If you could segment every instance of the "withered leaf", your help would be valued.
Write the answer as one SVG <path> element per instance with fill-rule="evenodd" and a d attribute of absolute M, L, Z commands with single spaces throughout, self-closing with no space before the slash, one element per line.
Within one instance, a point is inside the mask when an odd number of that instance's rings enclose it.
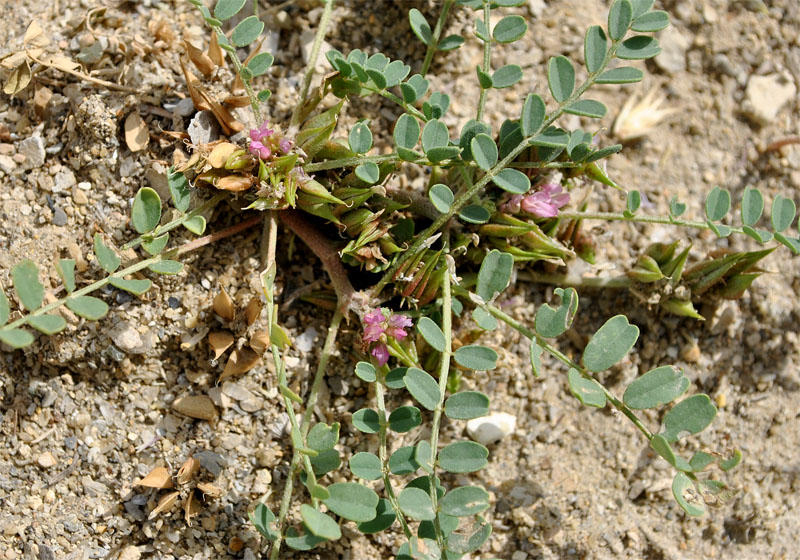
<path fill-rule="evenodd" d="M 201 491 L 205 495 L 214 498 L 220 497 L 223 493 L 223 489 L 210 483 L 202 483 L 197 483 L 197 489 Z"/>
<path fill-rule="evenodd" d="M 141 486 L 162 489 L 168 489 L 174 486 L 173 482 L 168 470 L 164 467 L 156 467 L 147 474 L 141 481 L 134 483 L 134 486 Z"/>
<path fill-rule="evenodd" d="M 209 78 L 213 73 L 215 66 L 214 62 L 211 59 L 205 52 L 191 44 L 188 40 L 184 40 L 184 44 L 188 55 L 190 59 L 198 70 L 202 73 L 205 78 Z"/>
<path fill-rule="evenodd" d="M 8 95 L 13 96 L 25 89 L 31 80 L 31 70 L 27 60 L 27 58 L 22 64 L 15 68 L 8 78 L 4 86 L 3 91 Z"/>
<path fill-rule="evenodd" d="M 189 457 L 180 468 L 176 477 L 179 484 L 185 484 L 193 479 L 199 470 L 201 463 L 192 457 Z"/>
<path fill-rule="evenodd" d="M 251 326 L 258 318 L 261 312 L 262 305 L 258 297 L 253 297 L 249 302 L 246 308 L 245 312 L 246 322 L 248 326 Z"/>
<path fill-rule="evenodd" d="M 177 412 L 186 416 L 193 418 L 211 421 L 217 419 L 217 411 L 211 399 L 204 395 L 180 397 L 173 402 L 173 409 Z"/>
<path fill-rule="evenodd" d="M 135 109 L 128 116 L 125 121 L 125 137 L 128 148 L 133 152 L 141 151 L 146 148 L 149 142 L 149 131 L 147 125 Z"/>
<path fill-rule="evenodd" d="M 225 57 L 223 51 L 219 45 L 217 33 L 213 30 L 211 34 L 211 39 L 209 45 L 207 53 L 209 58 L 218 66 L 223 67 L 225 66 Z"/>
<path fill-rule="evenodd" d="M 260 357 L 255 351 L 246 347 L 245 348 L 234 350 L 227 362 L 222 374 L 219 379 L 220 381 L 228 377 L 245 373 L 255 367 L 259 361 Z"/>
<path fill-rule="evenodd" d="M 163 511 L 167 511 L 171 509 L 175 504 L 180 493 L 176 491 L 162 497 L 159 501 L 157 506 L 149 513 L 148 519 L 151 520 Z"/>
<path fill-rule="evenodd" d="M 209 345 L 214 352 L 214 360 L 218 360 L 223 355 L 225 351 L 233 345 L 234 341 L 234 337 L 230 332 L 224 331 L 217 331 L 209 334 L 208 339 Z"/>
<path fill-rule="evenodd" d="M 251 348 L 259 354 L 264 354 L 265 350 L 270 347 L 270 335 L 268 330 L 264 329 L 255 332 L 251 335 L 249 343 Z"/>
<path fill-rule="evenodd" d="M 191 519 L 199 514 L 202 510 L 202 506 L 199 501 L 195 497 L 195 492 L 190 492 L 186 498 L 184 502 L 184 515 L 186 524 L 191 527 Z"/>
<path fill-rule="evenodd" d="M 225 290 L 222 286 L 219 293 L 214 298 L 212 305 L 213 311 L 224 320 L 229 322 L 234 320 L 235 314 L 235 307 L 232 300 Z"/>

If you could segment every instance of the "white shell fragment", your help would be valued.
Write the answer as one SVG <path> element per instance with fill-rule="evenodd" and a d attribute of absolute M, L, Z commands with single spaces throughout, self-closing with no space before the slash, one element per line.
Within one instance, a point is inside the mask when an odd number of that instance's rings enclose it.
<path fill-rule="evenodd" d="M 516 423 L 516 417 L 507 413 L 493 413 L 486 416 L 473 419 L 467 422 L 466 427 L 468 435 L 474 440 L 484 445 L 488 445 L 499 441 L 514 431 Z"/>

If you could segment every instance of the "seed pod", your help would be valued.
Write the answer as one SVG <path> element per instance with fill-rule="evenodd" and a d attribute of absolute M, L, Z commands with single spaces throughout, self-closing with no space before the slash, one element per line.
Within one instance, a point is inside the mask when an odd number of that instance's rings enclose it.
<path fill-rule="evenodd" d="M 762 273 L 745 273 L 743 274 L 737 274 L 727 279 L 726 279 L 724 287 L 720 290 L 720 296 L 726 299 L 739 299 L 751 285 Z"/>
<path fill-rule="evenodd" d="M 691 301 L 687 300 L 680 300 L 676 298 L 670 298 L 670 299 L 661 303 L 662 307 L 671 313 L 676 315 L 694 318 L 700 320 L 705 320 L 695 309 Z"/>
<path fill-rule="evenodd" d="M 236 152 L 238 147 L 234 144 L 229 142 L 222 142 L 215 146 L 207 158 L 207 163 L 216 169 L 223 168 L 231 155 Z"/>
<path fill-rule="evenodd" d="M 248 154 L 247 150 L 239 149 L 229 155 L 224 165 L 224 168 L 230 170 L 240 170 L 251 166 L 254 162 L 252 157 Z"/>
<path fill-rule="evenodd" d="M 176 491 L 162 497 L 159 501 L 157 506 L 150 513 L 147 520 L 151 520 L 155 517 L 162 512 L 170 510 L 174 507 L 180 492 Z"/>
<path fill-rule="evenodd" d="M 134 483 L 135 486 L 141 486 L 160 489 L 168 489 L 173 487 L 174 485 L 168 470 L 164 467 L 156 467 L 148 473 L 148 475 L 138 482 Z"/>
<path fill-rule="evenodd" d="M 651 283 L 659 280 L 664 277 L 655 259 L 646 254 L 640 256 L 636 264 L 633 269 L 627 272 L 628 277 L 638 282 L 645 283 Z"/>
<path fill-rule="evenodd" d="M 189 457 L 180 468 L 176 477 L 179 484 L 186 484 L 194 478 L 199 470 L 200 466 L 200 462 L 192 457 Z"/>

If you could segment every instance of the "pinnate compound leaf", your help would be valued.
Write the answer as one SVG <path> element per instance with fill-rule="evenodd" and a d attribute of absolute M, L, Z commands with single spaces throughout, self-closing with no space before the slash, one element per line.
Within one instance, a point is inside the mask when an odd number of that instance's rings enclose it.
<path fill-rule="evenodd" d="M 466 517 L 474 515 L 486 510 L 489 506 L 489 494 L 485 489 L 473 486 L 463 486 L 454 489 L 443 496 L 439 503 L 443 513 L 456 517 Z"/>
<path fill-rule="evenodd" d="M 446 400 L 444 409 L 445 413 L 449 418 L 454 419 L 468 420 L 484 416 L 489 413 L 489 406 L 490 400 L 488 396 L 481 392 L 475 391 L 463 391 L 452 395 Z"/>
<path fill-rule="evenodd" d="M 274 57 L 271 53 L 263 52 L 255 55 L 247 64 L 246 68 L 249 69 L 254 77 L 264 74 L 272 65 L 274 61 Z"/>
<path fill-rule="evenodd" d="M 403 406 L 396 409 L 391 412 L 388 419 L 390 428 L 399 433 L 405 433 L 421 425 L 422 422 L 420 410 L 413 406 Z"/>
<path fill-rule="evenodd" d="M 367 124 L 363 122 L 358 122 L 353 127 L 350 132 L 348 137 L 349 145 L 352 151 L 358 154 L 365 153 L 371 149 L 373 142 L 373 136 Z"/>
<path fill-rule="evenodd" d="M 527 32 L 527 24 L 524 18 L 518 15 L 510 15 L 502 18 L 493 29 L 492 35 L 495 41 L 502 43 L 511 43 L 521 38 Z"/>
<path fill-rule="evenodd" d="M 420 130 L 420 125 L 416 118 L 404 113 L 397 120 L 394 131 L 393 136 L 397 147 L 409 150 L 413 149 L 419 140 Z"/>
<path fill-rule="evenodd" d="M 608 25 L 609 35 L 612 40 L 616 41 L 622 38 L 627 32 L 632 20 L 633 10 L 630 0 L 615 0 L 610 8 L 608 18 Z"/>
<path fill-rule="evenodd" d="M 152 284 L 152 282 L 148 279 L 125 279 L 117 277 L 112 277 L 109 282 L 112 286 L 138 296 L 143 294 L 149 290 Z"/>
<path fill-rule="evenodd" d="M 694 488 L 692 481 L 684 472 L 678 472 L 673 479 L 672 490 L 673 496 L 678 504 L 688 515 L 696 517 L 702 516 L 706 510 L 705 505 L 699 501 L 690 502 L 686 499 L 685 492 L 690 489 Z"/>
<path fill-rule="evenodd" d="M 478 443 L 471 441 L 460 441 L 449 444 L 439 451 L 438 460 L 439 466 L 446 471 L 452 473 L 466 473 L 478 471 L 484 467 L 488 462 L 489 450 L 484 446 Z"/>
<path fill-rule="evenodd" d="M 113 273 L 120 265 L 121 261 L 119 256 L 110 248 L 104 244 L 101 236 L 97 232 L 94 235 L 94 253 L 102 269 L 108 273 Z"/>
<path fill-rule="evenodd" d="M 334 448 L 339 438 L 339 423 L 335 422 L 330 425 L 323 423 L 316 423 L 308 433 L 306 440 L 309 447 L 314 450 L 320 452 Z"/>
<path fill-rule="evenodd" d="M 33 335 L 28 331 L 23 329 L 10 329 L 8 330 L 0 330 L 0 341 L 16 349 L 22 348 L 30 345 L 33 343 L 34 339 Z"/>
<path fill-rule="evenodd" d="M 533 373 L 535 378 L 539 378 L 541 375 L 541 355 L 543 352 L 543 348 L 538 344 L 536 339 L 534 337 L 530 342 L 530 360 Z"/>
<path fill-rule="evenodd" d="M 38 267 L 31 259 L 25 259 L 13 267 L 11 272 L 12 284 L 23 307 L 29 311 L 33 311 L 39 308 L 42 304 L 44 293 L 44 286 L 39 282 L 38 275 Z"/>
<path fill-rule="evenodd" d="M 794 220 L 796 212 L 796 207 L 795 203 L 792 199 L 777 195 L 773 201 L 771 209 L 771 218 L 772 226 L 774 231 L 780 233 L 787 229 Z"/>
<path fill-rule="evenodd" d="M 174 275 L 179 273 L 183 268 L 183 263 L 172 260 L 163 260 L 152 263 L 148 267 L 150 270 L 156 273 L 166 275 Z"/>
<path fill-rule="evenodd" d="M 185 221 L 183 225 L 187 230 L 196 235 L 201 235 L 204 233 L 206 226 L 206 219 L 201 215 L 195 215 Z"/>
<path fill-rule="evenodd" d="M 451 206 L 454 201 L 454 195 L 448 186 L 441 184 L 434 184 L 429 191 L 429 197 L 432 203 L 437 210 L 442 213 L 445 213 L 449 211 Z"/>
<path fill-rule="evenodd" d="M 681 457 L 675 454 L 669 442 L 662 435 L 658 434 L 653 436 L 650 442 L 650 446 L 654 450 L 672 466 L 677 469 L 687 472 L 691 472 L 693 470 L 691 464 Z"/>
<path fill-rule="evenodd" d="M 472 317 L 476 324 L 482 329 L 488 331 L 492 331 L 496 329 L 498 325 L 497 319 L 482 308 L 476 307 L 472 312 Z"/>
<path fill-rule="evenodd" d="M 596 84 L 620 84 L 635 83 L 641 81 L 643 78 L 643 73 L 640 69 L 631 67 L 619 67 L 603 72 L 595 81 Z"/>
<path fill-rule="evenodd" d="M 238 13 L 244 5 L 246 0 L 218 0 L 214 9 L 214 16 L 218 19 L 222 21 L 229 19 Z"/>
<path fill-rule="evenodd" d="M 605 116 L 607 112 L 606 106 L 602 103 L 598 101 L 589 99 L 582 99 L 564 108 L 564 112 L 571 114 L 593 118 L 601 118 Z"/>
<path fill-rule="evenodd" d="M 492 75 L 492 87 L 499 89 L 511 87 L 522 79 L 522 71 L 520 66 L 513 64 L 509 65 L 506 65 L 496 70 Z"/>
<path fill-rule="evenodd" d="M 659 9 L 636 18 L 631 27 L 633 31 L 642 33 L 655 32 L 662 30 L 669 26 L 670 20 L 668 13 Z"/>
<path fill-rule="evenodd" d="M 724 471 L 728 471 L 736 467 L 741 461 L 743 457 L 742 453 L 739 449 L 735 449 L 731 457 L 720 462 L 719 464 L 720 468 Z"/>
<path fill-rule="evenodd" d="M 651 58 L 657 55 L 661 52 L 658 41 L 653 37 L 638 35 L 624 41 L 618 46 L 616 53 L 617 57 L 626 60 L 637 60 Z"/>
<path fill-rule="evenodd" d="M 7 297 L 2 289 L 0 289 L 0 327 L 7 323 L 10 315 L 10 309 L 9 302 Z"/>
<path fill-rule="evenodd" d="M 417 8 L 412 8 L 409 12 L 409 20 L 411 28 L 415 35 L 427 46 L 431 45 L 432 37 L 432 31 L 430 26 L 423 14 Z"/>
<path fill-rule="evenodd" d="M 368 362 L 361 361 L 356 364 L 355 370 L 355 374 L 361 379 L 366 382 L 371 383 L 376 381 L 377 377 L 375 368 L 372 364 Z"/>
<path fill-rule="evenodd" d="M 408 103 L 412 103 L 419 99 L 427 92 L 429 85 L 429 81 L 425 79 L 419 74 L 414 74 L 405 82 L 400 85 L 400 86 L 404 101 Z"/>
<path fill-rule="evenodd" d="M 571 392 L 583 405 L 600 408 L 604 407 L 606 403 L 606 398 L 602 387 L 596 380 L 584 377 L 575 368 L 570 368 L 568 375 L 568 380 Z"/>
<path fill-rule="evenodd" d="M 753 226 L 760 218 L 763 212 L 764 204 L 764 199 L 759 190 L 749 187 L 745 189 L 741 205 L 741 215 L 742 221 L 745 226 Z"/>
<path fill-rule="evenodd" d="M 584 55 L 586 67 L 589 73 L 593 73 L 599 71 L 603 64 L 607 51 L 607 38 L 603 29 L 598 25 L 588 27 L 586 34 L 584 48 Z"/>
<path fill-rule="evenodd" d="M 526 98 L 523 107 L 520 120 L 521 131 L 524 136 L 530 136 L 538 131 L 544 122 L 546 111 L 546 107 L 542 98 L 537 94 L 529 94 Z"/>
<path fill-rule="evenodd" d="M 513 259 L 512 255 L 494 249 L 485 256 L 480 268 L 478 275 L 476 290 L 479 297 L 485 302 L 491 301 L 495 296 L 503 292 L 509 284 L 513 270 Z"/>
<path fill-rule="evenodd" d="M 414 487 L 407 487 L 399 494 L 397 499 L 400 510 L 410 518 L 421 521 L 426 520 L 434 520 L 436 516 L 430 496 L 424 490 Z"/>
<path fill-rule="evenodd" d="M 383 72 L 384 77 L 386 81 L 386 87 L 392 87 L 398 85 L 401 81 L 407 77 L 410 72 L 410 67 L 406 65 L 401 61 L 397 60 L 390 62 Z"/>
<path fill-rule="evenodd" d="M 687 398 L 677 404 L 665 415 L 663 420 L 664 428 L 661 434 L 667 441 L 676 441 L 686 435 L 695 434 L 706 428 L 713 420 L 717 412 L 716 407 L 712 404 L 708 395 L 698 394 Z"/>
<path fill-rule="evenodd" d="M 50 314 L 42 314 L 44 315 L 34 316 L 28 319 L 28 324 L 44 334 L 51 335 L 58 333 L 66 327 L 66 321 L 60 315 Z"/>
<path fill-rule="evenodd" d="M 454 353 L 454 358 L 457 363 L 463 367 L 474 370 L 481 371 L 488 371 L 496 368 L 498 355 L 493 349 L 479 345 L 469 345 L 458 348 Z"/>
<path fill-rule="evenodd" d="M 627 388 L 623 396 L 623 400 L 630 408 L 638 410 L 651 408 L 670 403 L 684 393 L 688 388 L 690 381 L 679 368 L 670 365 L 659 367 L 649 371 L 632 382 Z"/>
<path fill-rule="evenodd" d="M 631 349 L 639 337 L 639 327 L 630 324 L 624 315 L 617 315 L 608 320 L 592 337 L 584 351 L 583 362 L 587 369 L 593 372 L 598 372 L 606 370 L 622 360 Z"/>
<path fill-rule="evenodd" d="M 300 512 L 305 526 L 308 531 L 317 537 L 329 540 L 337 540 L 342 536 L 340 527 L 334 519 L 327 515 L 315 509 L 311 506 L 307 504 L 302 504 L 300 508 Z"/>
<path fill-rule="evenodd" d="M 377 411 L 367 408 L 359 410 L 353 414 L 352 419 L 353 426 L 361 432 L 370 434 L 379 432 L 380 426 L 380 421 Z"/>
<path fill-rule="evenodd" d="M 731 203 L 731 197 L 729 191 L 726 190 L 719 187 L 714 187 L 707 197 L 705 207 L 705 212 L 708 219 L 712 221 L 719 221 L 725 216 L 730 209 Z"/>
<path fill-rule="evenodd" d="M 493 179 L 495 185 L 504 190 L 513 194 L 524 194 L 528 192 L 531 186 L 530 179 L 523 173 L 517 169 L 505 168 L 498 173 Z"/>
<path fill-rule="evenodd" d="M 65 306 L 77 315 L 88 320 L 99 320 L 107 314 L 109 309 L 108 305 L 103 301 L 97 298 L 90 296 L 80 296 L 67 299 Z"/>
<path fill-rule="evenodd" d="M 74 259 L 59 259 L 56 264 L 56 269 L 58 274 L 62 280 L 67 293 L 72 293 L 75 289 L 75 277 L 74 272 L 76 263 Z M 2 324 L 1 320 L 0 324 Z"/>
<path fill-rule="evenodd" d="M 162 208 L 160 198 L 157 192 L 153 188 L 145 187 L 139 190 L 134 199 L 131 215 L 131 220 L 136 231 L 141 234 L 150 232 L 157 226 L 161 218 L 161 212 Z"/>
<path fill-rule="evenodd" d="M 366 452 L 359 452 L 351 457 L 349 465 L 352 473 L 358 477 L 367 480 L 378 480 L 382 475 L 382 469 L 380 459 L 374 454 Z"/>
<path fill-rule="evenodd" d="M 297 532 L 294 528 L 289 528 L 286 532 L 286 537 L 284 541 L 289 548 L 300 551 L 307 551 L 311 550 L 319 544 L 326 541 L 326 539 L 314 536 L 306 527 L 306 534 L 300 535 Z"/>
<path fill-rule="evenodd" d="M 390 527 L 394 522 L 396 518 L 396 514 L 393 509 L 389 500 L 380 497 L 376 510 L 376 517 L 370 521 L 358 523 L 358 530 L 364 534 L 372 534 L 384 531 Z"/>
<path fill-rule="evenodd" d="M 231 36 L 231 42 L 238 47 L 243 47 L 248 45 L 256 40 L 263 30 L 265 24 L 256 16 L 249 16 L 240 22 L 234 29 Z"/>
<path fill-rule="evenodd" d="M 498 156 L 498 148 L 491 136 L 481 133 L 472 138 L 470 145 L 473 158 L 479 168 L 485 171 L 489 170 L 497 162 Z"/>
<path fill-rule="evenodd" d="M 429 410 L 434 410 L 438 405 L 442 395 L 438 384 L 434 378 L 426 372 L 420 369 L 412 367 L 408 369 L 404 378 L 404 384 L 411 395 L 424 407 Z"/>
<path fill-rule="evenodd" d="M 785 236 L 780 233 L 775 233 L 775 239 L 784 245 L 788 248 L 795 254 L 800 254 L 800 238 L 793 238 Z"/>
<path fill-rule="evenodd" d="M 322 476 L 339 468 L 341 464 L 341 459 L 338 452 L 334 449 L 327 449 L 310 458 L 313 471 L 316 476 Z M 327 496 L 319 495 L 317 499 L 327 499 Z M 315 487 L 310 490 L 314 492 L 317 487 Z"/>
<path fill-rule="evenodd" d="M 575 72 L 572 63 L 565 57 L 560 55 L 556 57 L 551 57 L 548 64 L 548 82 L 551 93 L 553 97 L 557 102 L 562 103 L 568 99 L 574 90 L 575 80 Z"/>
<path fill-rule="evenodd" d="M 431 319 L 427 317 L 423 317 L 418 321 L 416 329 L 430 347 L 439 352 L 444 352 L 446 348 L 446 340 L 444 334 L 439 326 Z"/>
<path fill-rule="evenodd" d="M 377 513 L 376 509 L 379 499 L 377 494 L 371 489 L 361 484 L 353 482 L 338 482 L 327 487 L 331 497 L 323 501 L 328 508 L 339 516 L 352 521 L 361 522 L 369 521 L 375 518 Z"/>
<path fill-rule="evenodd" d="M 537 310 L 535 318 L 535 329 L 542 336 L 546 338 L 554 338 L 559 336 L 568 330 L 571 325 L 578 308 L 578 293 L 572 288 L 563 289 L 557 287 L 554 292 L 561 300 L 560 306 L 556 309 L 545 303 Z"/>
<path fill-rule="evenodd" d="M 170 167 L 167 175 L 167 179 L 173 204 L 180 212 L 184 212 L 188 209 L 190 202 L 190 191 L 188 182 L 183 173 L 175 171 L 174 167 Z"/>

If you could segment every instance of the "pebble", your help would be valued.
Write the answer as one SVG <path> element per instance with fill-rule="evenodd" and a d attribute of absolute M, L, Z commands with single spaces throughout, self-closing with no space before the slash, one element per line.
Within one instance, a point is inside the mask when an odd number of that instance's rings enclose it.
<path fill-rule="evenodd" d="M 57 226 L 61 227 L 67 224 L 67 216 L 62 208 L 59 207 L 55 209 L 53 214 L 52 223 Z"/>
<path fill-rule="evenodd" d="M 218 139 L 220 135 L 220 128 L 212 112 L 204 110 L 197 113 L 188 126 L 187 131 L 193 144 L 205 144 Z"/>
<path fill-rule="evenodd" d="M 348 394 L 349 388 L 349 384 L 345 381 L 343 377 L 336 375 L 338 376 L 332 376 L 327 379 L 328 386 L 333 393 L 338 396 L 343 396 Z"/>
<path fill-rule="evenodd" d="M 133 325 L 127 322 L 121 322 L 110 332 L 110 336 L 115 345 L 121 350 L 126 352 L 130 352 L 142 346 L 143 342 L 140 334 Z"/>
<path fill-rule="evenodd" d="M 51 452 L 46 452 L 37 457 L 37 462 L 41 467 L 45 468 L 49 468 L 55 466 L 58 462 Z"/>
<path fill-rule="evenodd" d="M 26 169 L 41 167 L 44 164 L 46 156 L 44 142 L 40 135 L 34 135 L 24 140 L 20 143 L 18 153 L 25 156 L 24 165 Z"/>
<path fill-rule="evenodd" d="M 52 193 L 57 193 L 62 192 L 71 188 L 77 184 L 76 178 L 74 174 L 70 169 L 65 168 L 55 174 L 54 185 L 52 189 Z"/>
<path fill-rule="evenodd" d="M 763 126 L 775 121 L 780 110 L 793 99 L 797 92 L 797 89 L 790 74 L 784 72 L 762 76 L 751 76 L 747 84 L 744 108 L 746 115 L 756 123 Z"/>
<path fill-rule="evenodd" d="M 5 155 L 0 155 L 0 170 L 6 174 L 10 174 L 17 168 L 17 164 L 12 157 Z"/>
<path fill-rule="evenodd" d="M 195 112 L 195 108 L 191 98 L 187 97 L 188 98 L 183 99 L 176 104 L 173 110 L 176 114 L 182 117 L 186 117 L 190 116 Z"/>
<path fill-rule="evenodd" d="M 473 419 L 467 422 L 466 427 L 468 435 L 474 440 L 484 445 L 488 445 L 499 441 L 514 431 L 516 423 L 516 417 L 507 413 L 493 413 L 483 417 Z"/>
<path fill-rule="evenodd" d="M 657 66 L 666 72 L 677 73 L 685 71 L 686 67 L 686 51 L 691 43 L 686 39 L 675 26 L 670 26 L 659 34 L 659 41 L 662 51 L 654 60 Z"/>
<path fill-rule="evenodd" d="M 318 335 L 318 331 L 313 327 L 310 327 L 307 329 L 295 339 L 295 344 L 297 349 L 301 352 L 305 353 L 309 352 L 313 349 L 313 345 L 314 341 Z"/>

